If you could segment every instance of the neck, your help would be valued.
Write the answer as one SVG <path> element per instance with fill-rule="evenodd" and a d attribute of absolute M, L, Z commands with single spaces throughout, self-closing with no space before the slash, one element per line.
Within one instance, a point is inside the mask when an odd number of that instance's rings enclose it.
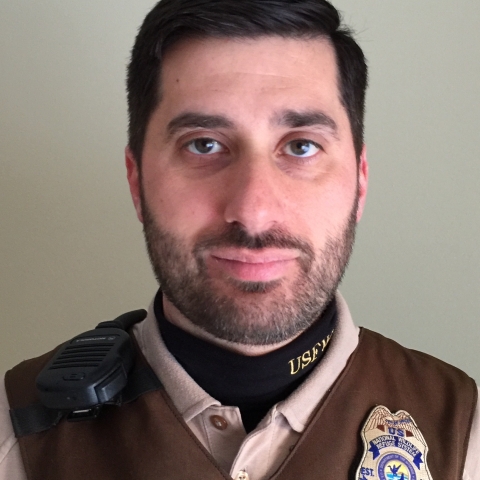
<path fill-rule="evenodd" d="M 218 346 L 224 349 L 246 356 L 261 356 L 281 348 L 293 341 L 298 335 L 295 336 L 283 342 L 269 345 L 249 345 L 231 342 L 216 337 L 194 324 L 187 318 L 163 295 L 163 309 L 166 319 L 174 325 L 192 335 L 200 339 Z"/>

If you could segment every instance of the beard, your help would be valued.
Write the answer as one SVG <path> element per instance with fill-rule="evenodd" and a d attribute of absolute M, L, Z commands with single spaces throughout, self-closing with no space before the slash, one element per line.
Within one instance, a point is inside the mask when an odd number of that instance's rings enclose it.
<path fill-rule="evenodd" d="M 142 208 L 144 232 L 148 254 L 156 277 L 165 296 L 181 314 L 194 324 L 217 338 L 245 345 L 272 345 L 292 339 L 314 323 L 332 299 L 346 269 L 354 245 L 358 199 L 358 193 L 346 222 L 335 235 L 328 235 L 323 249 L 315 251 L 310 242 L 294 236 L 280 227 L 252 237 L 237 223 L 227 224 L 224 228 L 209 232 L 198 238 L 193 248 L 189 248 L 184 240 L 167 231 L 156 222 L 142 194 Z M 209 274 L 205 259 L 210 248 L 235 247 L 254 250 L 269 248 L 286 248 L 299 250 L 297 276 L 289 282 L 285 279 L 263 282 L 244 281 L 227 277 L 220 286 Z"/>

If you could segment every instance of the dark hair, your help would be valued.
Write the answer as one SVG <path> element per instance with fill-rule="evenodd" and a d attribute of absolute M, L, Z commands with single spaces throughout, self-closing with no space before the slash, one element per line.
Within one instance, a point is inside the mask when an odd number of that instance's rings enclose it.
<path fill-rule="evenodd" d="M 146 17 L 135 41 L 128 70 L 127 84 L 129 115 L 129 147 L 140 166 L 147 126 L 151 116 L 161 99 L 159 82 L 162 58 L 166 50 L 181 39 L 192 37 L 241 38 L 251 38 L 273 35 L 291 38 L 307 38 L 324 37 L 329 39 L 335 50 L 339 74 L 340 96 L 349 118 L 356 152 L 358 159 L 363 143 L 363 132 L 365 95 L 367 84 L 367 68 L 363 52 L 353 38 L 351 30 L 341 24 L 339 12 L 327 0 L 161 0 Z"/>

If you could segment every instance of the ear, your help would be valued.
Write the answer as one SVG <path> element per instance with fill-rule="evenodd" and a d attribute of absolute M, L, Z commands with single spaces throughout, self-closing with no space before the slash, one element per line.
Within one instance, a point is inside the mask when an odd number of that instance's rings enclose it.
<path fill-rule="evenodd" d="M 125 149 L 125 161 L 127 172 L 127 178 L 129 185 L 131 195 L 138 219 L 143 223 L 143 220 L 141 204 L 141 183 L 140 185 L 141 178 L 138 165 L 136 159 L 128 145 Z"/>
<path fill-rule="evenodd" d="M 369 170 L 367 158 L 367 152 L 366 145 L 363 145 L 362 150 L 360 157 L 360 161 L 358 167 L 358 194 L 357 223 L 359 222 L 362 216 L 366 201 L 367 190 L 368 184 L 368 170 Z"/>

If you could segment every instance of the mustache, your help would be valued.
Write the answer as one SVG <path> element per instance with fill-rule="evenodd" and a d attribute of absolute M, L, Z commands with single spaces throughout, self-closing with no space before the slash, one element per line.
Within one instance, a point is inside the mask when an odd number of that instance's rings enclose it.
<path fill-rule="evenodd" d="M 267 248 L 294 249 L 299 250 L 307 263 L 311 264 L 315 257 L 314 249 L 310 243 L 300 238 L 293 235 L 281 228 L 273 228 L 257 235 L 250 235 L 240 224 L 232 223 L 216 231 L 207 233 L 199 238 L 194 248 L 193 254 L 198 258 L 204 252 L 212 248 L 221 247 L 235 247 L 253 250 L 259 250 Z"/>

